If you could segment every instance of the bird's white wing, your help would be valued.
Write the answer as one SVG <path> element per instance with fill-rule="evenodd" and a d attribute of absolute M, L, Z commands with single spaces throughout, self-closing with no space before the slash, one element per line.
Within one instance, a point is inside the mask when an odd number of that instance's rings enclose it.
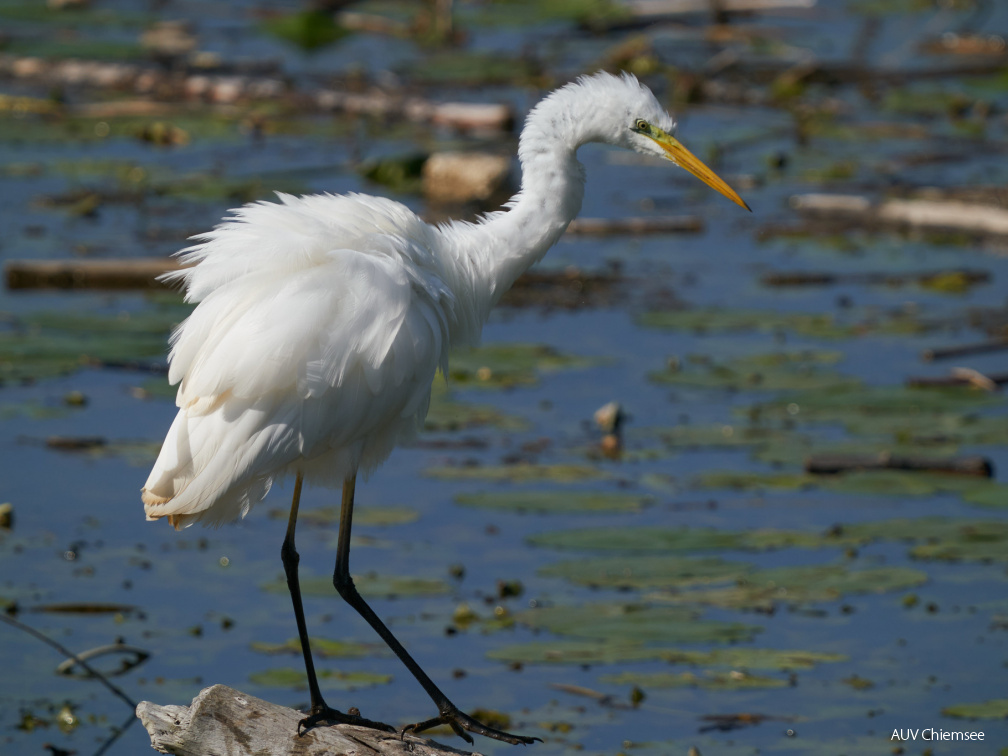
<path fill-rule="evenodd" d="M 263 204 L 248 206 L 186 253 L 199 264 L 184 276 L 189 298 L 202 300 L 190 317 L 172 336 L 170 379 L 179 383 L 177 401 L 180 411 L 145 489 L 148 516 L 173 516 L 178 523 L 200 518 L 216 522 L 235 517 L 264 496 L 275 475 L 282 475 L 296 459 L 314 474 L 325 470 L 322 482 L 337 482 L 358 466 L 370 468 L 384 459 L 401 436 L 417 426 L 426 412 L 431 380 L 447 354 L 447 321 L 454 298 L 427 261 L 427 250 L 419 244 L 426 227 L 400 205 L 386 201 L 363 203 L 360 198 L 315 197 L 302 200 L 284 197 L 285 205 Z M 358 209 L 349 224 L 333 224 L 332 217 L 346 217 L 348 202 Z"/>

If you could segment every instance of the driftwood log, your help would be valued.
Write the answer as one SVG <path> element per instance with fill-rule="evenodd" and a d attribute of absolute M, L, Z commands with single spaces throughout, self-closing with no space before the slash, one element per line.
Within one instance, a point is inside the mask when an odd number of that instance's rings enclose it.
<path fill-rule="evenodd" d="M 158 282 L 158 277 L 165 273 L 178 270 L 182 267 L 180 263 L 170 258 L 140 258 L 136 259 L 75 259 L 53 260 L 9 260 L 4 267 L 6 283 L 9 289 L 36 289 L 40 288 L 73 289 L 139 289 L 164 288 L 168 285 Z"/>
<path fill-rule="evenodd" d="M 805 470 L 810 474 L 833 475 L 853 471 L 876 470 L 895 470 L 942 473 L 982 477 L 993 477 L 993 465 L 989 460 L 981 456 L 972 456 L 945 458 L 938 458 L 894 455 L 884 452 L 877 454 L 850 454 L 832 453 L 814 454 L 805 459 Z"/>
<path fill-rule="evenodd" d="M 170 705 L 164 706 L 144 701 L 137 706 L 136 714 L 150 735 L 152 747 L 158 752 L 180 756 L 251 756 L 256 753 L 274 756 L 388 756 L 409 754 L 413 756 L 480 756 L 472 751 L 461 751 L 424 738 L 347 725 L 314 728 L 298 736 L 298 723 L 305 714 L 263 700 L 223 685 L 215 685 L 201 691 L 189 706 Z"/>

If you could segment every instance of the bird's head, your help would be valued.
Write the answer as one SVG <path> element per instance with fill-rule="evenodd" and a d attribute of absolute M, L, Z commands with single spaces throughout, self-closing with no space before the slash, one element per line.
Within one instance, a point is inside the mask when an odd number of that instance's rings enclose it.
<path fill-rule="evenodd" d="M 593 108 L 585 117 L 592 122 L 595 139 L 629 149 L 645 155 L 665 158 L 687 171 L 732 201 L 748 210 L 748 206 L 733 189 L 679 142 L 674 135 L 676 121 L 659 103 L 651 91 L 630 75 L 615 76 L 605 73 L 580 78 L 575 85 L 589 95 Z"/>

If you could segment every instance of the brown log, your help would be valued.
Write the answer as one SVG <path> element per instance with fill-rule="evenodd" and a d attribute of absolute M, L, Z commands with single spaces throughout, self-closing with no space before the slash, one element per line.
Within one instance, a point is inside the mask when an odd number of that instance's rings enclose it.
<path fill-rule="evenodd" d="M 980 342 L 925 350 L 920 357 L 925 361 L 934 361 L 956 357 L 987 353 L 1008 349 L 1008 337 Z"/>
<path fill-rule="evenodd" d="M 55 288 L 60 289 L 129 289 L 167 288 L 167 285 L 157 280 L 164 273 L 181 269 L 181 264 L 172 258 L 142 258 L 138 259 L 38 260 L 10 260 L 5 265 L 6 284 L 9 289 Z"/>
<path fill-rule="evenodd" d="M 471 750 L 461 751 L 424 738 L 347 725 L 316 727 L 298 736 L 298 724 L 305 714 L 254 697 L 223 685 L 215 685 L 201 691 L 189 706 L 159 705 L 144 701 L 137 706 L 136 714 L 150 735 L 153 749 L 161 753 L 183 756 L 204 756 L 208 754 L 294 756 L 360 756 L 364 753 L 385 756 L 480 756 Z"/>
<path fill-rule="evenodd" d="M 990 461 L 980 456 L 946 458 L 899 456 L 884 452 L 877 454 L 845 454 L 827 453 L 810 455 L 805 462 L 805 469 L 808 473 L 829 475 L 855 471 L 874 470 L 897 470 L 944 473 L 982 477 L 993 477 L 993 467 Z"/>
<path fill-rule="evenodd" d="M 568 233 L 586 235 L 632 235 L 686 233 L 701 233 L 704 227 L 702 219 L 696 216 L 674 216 L 670 217 L 635 217 L 606 219 L 608 218 L 577 218 L 568 227 Z"/>
<path fill-rule="evenodd" d="M 1002 373 L 982 374 L 971 369 L 959 368 L 952 371 L 951 375 L 931 377 L 912 377 L 907 379 L 906 385 L 915 388 L 935 388 L 965 386 L 973 386 L 991 391 L 996 390 L 1001 386 L 1008 383 L 1008 373 Z"/>
<path fill-rule="evenodd" d="M 808 286 L 821 286 L 845 283 L 876 285 L 897 286 L 912 282 L 925 285 L 950 275 L 958 277 L 965 284 L 972 284 L 988 282 L 992 275 L 987 271 L 963 269 L 952 269 L 930 272 L 904 273 L 869 272 L 859 273 L 836 273 L 813 271 L 770 272 L 760 276 L 761 285 L 775 287 Z"/>

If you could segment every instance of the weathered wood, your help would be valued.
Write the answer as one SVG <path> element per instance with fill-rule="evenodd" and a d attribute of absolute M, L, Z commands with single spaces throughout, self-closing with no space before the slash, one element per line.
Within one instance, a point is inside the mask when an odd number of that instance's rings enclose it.
<path fill-rule="evenodd" d="M 129 289 L 162 288 L 167 286 L 157 280 L 159 275 L 182 268 L 178 261 L 170 258 L 141 258 L 137 259 L 115 259 L 11 260 L 5 264 L 6 285 L 10 289 L 45 288 L 74 289 L 78 288 L 99 289 Z"/>
<path fill-rule="evenodd" d="M 511 130 L 515 120 L 513 109 L 505 103 L 435 102 L 419 97 L 373 89 L 367 92 L 331 89 L 300 90 L 292 88 L 279 70 L 263 75 L 230 66 L 211 67 L 188 65 L 179 70 L 150 65 L 71 59 L 52 61 L 41 57 L 0 54 L 0 77 L 62 87 L 70 86 L 127 91 L 144 96 L 157 92 L 159 101 L 196 101 L 226 106 L 253 100 L 283 100 L 322 110 L 432 123 L 462 130 L 492 131 Z M 39 98 L 19 97 L 9 103 L 26 112 L 75 112 L 78 107 L 86 109 L 99 105 L 66 105 Z"/>
<path fill-rule="evenodd" d="M 996 206 L 958 201 L 942 201 L 915 199 L 890 199 L 874 205 L 868 197 L 853 195 L 812 194 L 793 196 L 790 203 L 794 209 L 806 216 L 823 219 L 839 219 L 871 226 L 939 232 L 960 232 L 999 237 L 1008 236 L 1008 209 Z"/>
<path fill-rule="evenodd" d="M 980 456 L 972 456 L 948 458 L 940 458 L 892 455 L 888 453 L 870 454 L 843 454 L 826 453 L 812 455 L 805 460 L 805 471 L 814 474 L 836 474 L 853 471 L 872 470 L 897 470 L 944 473 L 982 477 L 992 477 L 993 467 L 989 460 Z"/>
<path fill-rule="evenodd" d="M 400 754 L 414 756 L 480 756 L 472 751 L 461 751 L 424 738 L 347 725 L 314 728 L 299 736 L 297 730 L 303 713 L 265 701 L 223 685 L 215 685 L 201 691 L 189 706 L 169 705 L 163 706 L 145 701 L 136 706 L 136 714 L 150 735 L 152 746 L 157 752 L 179 756 L 203 756 L 214 754 L 230 756 L 251 756 L 256 753 L 274 756 L 392 756 Z"/>
<path fill-rule="evenodd" d="M 656 17 L 703 13 L 752 13 L 764 11 L 799 10 L 807 10 L 816 6 L 816 0 L 628 0 L 624 6 L 633 16 Z"/>

